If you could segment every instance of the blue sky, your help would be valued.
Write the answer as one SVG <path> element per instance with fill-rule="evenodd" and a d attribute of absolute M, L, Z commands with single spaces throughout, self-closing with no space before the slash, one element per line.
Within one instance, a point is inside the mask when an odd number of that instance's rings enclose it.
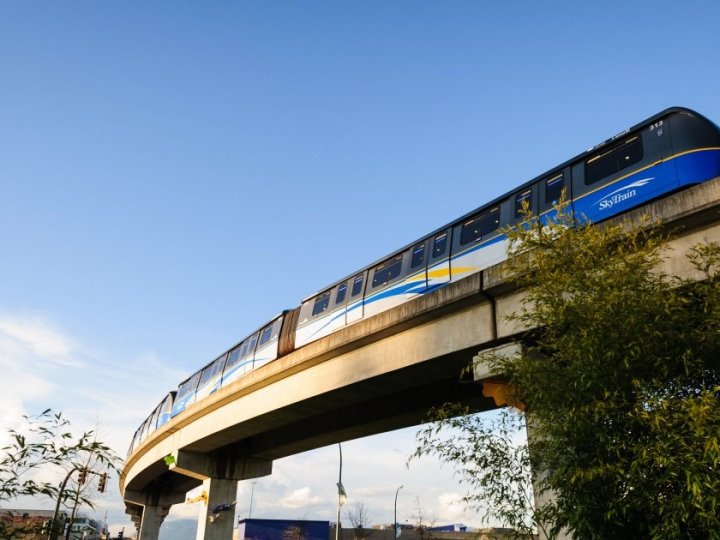
<path fill-rule="evenodd" d="M 65 411 L 80 427 L 96 423 L 123 454 L 134 429 L 168 389 L 285 308 L 296 306 L 305 296 L 668 106 L 686 105 L 720 122 L 717 27 L 720 5 L 714 1 L 561 2 L 477 1 L 445 2 L 32 2 L 0 2 L 0 347 L 2 427 L 11 426 L 18 415 L 51 406 Z M 365 493 L 375 521 L 389 521 L 394 488 L 405 482 L 404 515 L 410 514 L 415 496 L 441 520 L 479 520 L 447 506 L 448 494 L 461 492 L 446 470 L 423 464 L 406 471 L 404 461 L 412 450 L 412 430 L 346 444 L 347 490 Z M 258 480 L 255 512 L 332 520 L 335 472 L 326 479 L 302 475 L 309 463 L 335 463 L 335 448 L 280 461 L 272 478 Z M 120 501 L 105 497 L 112 523 L 124 522 Z M 298 503 L 283 509 L 270 503 L 284 498 Z M 367 448 L 379 449 L 375 461 L 367 462 Z"/>

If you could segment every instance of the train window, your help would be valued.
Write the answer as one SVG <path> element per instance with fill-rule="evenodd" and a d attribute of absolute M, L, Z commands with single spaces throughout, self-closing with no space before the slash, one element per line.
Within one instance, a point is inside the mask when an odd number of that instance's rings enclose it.
<path fill-rule="evenodd" d="M 240 360 L 241 356 L 242 345 L 235 348 L 231 351 L 226 364 L 226 370 L 230 368 L 236 364 Z"/>
<path fill-rule="evenodd" d="M 343 303 L 345 299 L 347 290 L 347 283 L 342 283 L 338 288 L 336 296 L 335 304 L 338 305 Z"/>
<path fill-rule="evenodd" d="M 562 173 L 545 181 L 545 200 L 546 204 L 555 205 L 560 201 L 564 185 L 564 177 Z"/>
<path fill-rule="evenodd" d="M 595 156 L 587 160 L 585 164 L 585 183 L 588 185 L 595 183 L 642 160 L 643 156 L 643 148 L 641 136 L 633 136 L 601 154 Z"/>
<path fill-rule="evenodd" d="M 318 296 L 315 300 L 314 307 L 313 306 L 312 316 L 314 317 L 326 311 L 329 305 L 330 295 L 330 291 L 322 294 Z"/>
<path fill-rule="evenodd" d="M 212 366 L 209 366 L 203 370 L 200 380 L 200 385 L 204 384 L 211 378 L 213 370 L 212 371 Z"/>
<path fill-rule="evenodd" d="M 247 351 L 250 347 L 250 339 L 246 339 L 243 343 L 240 352 L 239 356 L 241 359 L 246 357 L 248 356 L 248 352 L 252 353 L 252 351 Z"/>
<path fill-rule="evenodd" d="M 253 355 L 255 351 L 256 346 L 258 339 L 258 335 L 259 334 L 255 333 L 248 339 L 247 344 L 247 349 L 244 354 L 243 357 L 248 357 Z"/>
<path fill-rule="evenodd" d="M 447 246 L 448 237 L 447 233 L 441 233 L 435 237 L 433 244 L 433 252 L 432 254 L 433 258 L 437 258 L 445 253 Z"/>
<path fill-rule="evenodd" d="M 272 326 L 267 326 L 262 332 L 260 336 L 259 345 L 260 346 L 264 345 L 266 343 L 270 340 L 272 333 Z"/>
<path fill-rule="evenodd" d="M 525 191 L 517 194 L 515 197 L 514 214 L 515 218 L 521 218 L 523 214 L 523 205 L 526 204 L 528 212 L 532 210 L 532 191 L 533 190 L 529 189 Z"/>
<path fill-rule="evenodd" d="M 147 418 L 143 424 L 141 436 L 143 440 L 147 437 L 151 418 Z"/>
<path fill-rule="evenodd" d="M 150 421 L 150 429 L 153 430 L 157 429 L 157 424 L 160 413 L 160 406 L 157 407 L 155 411 L 154 411 Z"/>
<path fill-rule="evenodd" d="M 197 386 L 200 376 L 200 372 L 197 372 L 189 379 L 183 383 L 180 387 L 178 391 L 178 398 L 183 397 L 194 392 Z"/>
<path fill-rule="evenodd" d="M 474 241 L 478 241 L 484 236 L 495 230 L 499 227 L 499 207 L 495 207 L 487 211 L 477 215 L 469 219 L 462 225 L 460 243 L 464 245 Z"/>
<path fill-rule="evenodd" d="M 217 359 L 210 365 L 205 368 L 202 372 L 200 381 L 200 385 L 204 384 L 213 379 L 213 377 L 221 372 L 224 366 L 225 355 L 223 355 Z"/>
<path fill-rule="evenodd" d="M 129 456 L 137 446 L 140 436 L 141 428 L 138 428 L 135 433 L 128 452 Z"/>
<path fill-rule="evenodd" d="M 359 275 L 354 278 L 353 285 L 351 293 L 351 297 L 354 297 L 361 293 L 362 291 L 364 276 L 362 273 L 361 275 Z"/>
<path fill-rule="evenodd" d="M 386 284 L 394 278 L 398 276 L 400 273 L 402 265 L 402 253 L 393 258 L 380 264 L 375 268 L 372 286 L 374 288 Z"/>
<path fill-rule="evenodd" d="M 425 242 L 419 244 L 413 248 L 411 262 L 411 268 L 416 268 L 424 263 L 425 255 Z"/>

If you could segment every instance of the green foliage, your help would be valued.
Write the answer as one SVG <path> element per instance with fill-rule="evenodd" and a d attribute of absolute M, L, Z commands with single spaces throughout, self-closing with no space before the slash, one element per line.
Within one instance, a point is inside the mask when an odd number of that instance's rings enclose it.
<path fill-rule="evenodd" d="M 719 486 L 720 409 L 717 405 L 720 375 L 720 281 L 717 274 L 720 248 L 713 244 L 692 248 L 689 259 L 704 276 L 701 280 L 682 279 L 659 272 L 665 239 L 653 227 L 631 228 L 624 224 L 593 226 L 577 224 L 561 213 L 557 221 L 543 227 L 535 219 L 530 227 L 509 233 L 518 255 L 510 260 L 511 270 L 528 293 L 522 310 L 513 316 L 515 321 L 533 329 L 531 345 L 521 357 L 489 359 L 510 378 L 526 407 L 536 435 L 530 449 L 536 465 L 550 471 L 540 487 L 553 493 L 556 501 L 545 509 L 556 532 L 565 527 L 577 538 L 720 538 L 720 520 L 715 509 Z"/>
<path fill-rule="evenodd" d="M 510 357 L 484 355 L 483 361 L 507 377 L 514 388 L 514 397 L 524 404 L 532 437 L 524 454 L 507 442 L 506 426 L 490 426 L 469 416 L 452 417 L 461 412 L 447 405 L 433 418 L 440 421 L 419 433 L 418 455 L 435 453 L 452 465 L 471 489 L 465 501 L 484 508 L 487 515 L 523 532 L 522 515 L 530 518 L 528 525 L 545 526 L 550 539 L 567 530 L 577 539 L 720 539 L 720 273 L 720 246 L 712 243 L 691 248 L 688 258 L 700 279 L 686 279 L 661 272 L 667 238 L 657 229 L 644 222 L 641 227 L 608 223 L 592 226 L 576 222 L 559 208 L 558 217 L 545 224 L 531 218 L 525 227 L 507 232 L 512 246 L 507 269 L 526 294 L 521 310 L 509 319 L 527 330 L 522 354 Z M 544 472 L 535 482 L 541 507 L 532 509 L 526 496 L 530 469 Z M 448 427 L 457 431 L 444 441 L 437 434 Z"/>
<path fill-rule="evenodd" d="M 91 498 L 85 494 L 83 486 L 69 481 L 77 470 L 89 467 L 117 470 L 120 460 L 113 450 L 97 439 L 93 431 L 85 431 L 77 438 L 70 432 L 70 422 L 61 414 L 48 409 L 36 416 L 25 416 L 22 428 L 8 430 L 10 443 L 0 449 L 0 505 L 7 506 L 22 497 L 43 497 L 51 499 L 59 505 L 73 504 L 93 506 Z M 11 520 L 0 520 L 0 538 L 12 538 L 28 531 L 21 526 L 13 525 Z M 60 482 L 46 478 L 55 478 L 59 474 L 64 479 Z"/>
<path fill-rule="evenodd" d="M 523 415 L 514 410 L 502 410 L 497 418 L 489 419 L 485 416 L 469 414 L 468 409 L 456 404 L 447 404 L 441 408 L 431 411 L 429 421 L 417 435 L 418 445 L 413 457 L 417 458 L 423 455 L 434 455 L 442 461 L 453 465 L 459 481 L 467 486 L 468 490 L 461 502 L 482 512 L 485 521 L 497 521 L 514 530 L 517 538 L 531 538 L 536 520 L 531 519 L 533 512 L 532 479 L 527 445 L 519 444 L 524 437 L 525 424 Z"/>

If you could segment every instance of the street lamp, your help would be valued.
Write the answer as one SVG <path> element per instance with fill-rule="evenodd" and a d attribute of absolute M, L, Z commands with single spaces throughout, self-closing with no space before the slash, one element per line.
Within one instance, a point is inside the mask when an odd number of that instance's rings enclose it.
<path fill-rule="evenodd" d="M 342 450 L 341 445 L 342 444 L 338 443 L 339 451 L 339 479 L 337 484 L 338 492 L 337 518 L 336 527 L 336 532 L 335 539 L 339 540 L 340 522 L 341 509 L 342 505 L 346 502 L 347 496 L 344 488 L 342 484 Z"/>
<path fill-rule="evenodd" d="M 394 521 L 395 539 L 399 538 L 400 534 L 400 530 L 398 529 L 397 516 L 397 501 L 399 492 L 402 487 L 403 489 L 403 485 L 401 485 L 397 488 L 395 497 L 394 516 Z"/>

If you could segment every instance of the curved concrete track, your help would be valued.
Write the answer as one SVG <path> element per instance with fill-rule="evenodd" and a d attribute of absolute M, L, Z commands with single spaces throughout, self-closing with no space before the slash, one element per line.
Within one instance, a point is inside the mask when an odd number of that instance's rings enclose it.
<path fill-rule="evenodd" d="M 507 323 L 504 316 L 518 308 L 523 291 L 514 290 L 504 274 L 502 264 L 346 328 L 264 366 L 192 407 L 151 435 L 128 457 L 119 484 L 129 512 L 139 521 L 142 540 L 155 538 L 160 523 L 172 504 L 184 501 L 186 492 L 204 482 L 208 484 L 208 516 L 216 505 L 225 503 L 239 480 L 270 474 L 273 460 L 334 443 L 421 423 L 430 407 L 448 400 L 462 400 L 476 410 L 494 409 L 494 403 L 482 395 L 481 386 L 460 381 L 458 374 L 478 351 L 501 343 L 521 331 Z M 692 272 L 683 255 L 688 247 L 700 241 L 720 240 L 720 178 L 662 199 L 622 217 L 634 220 L 645 214 L 665 224 L 672 233 L 671 248 L 666 270 L 683 276 Z M 204 538 L 227 538 L 227 524 L 215 525 L 219 520 L 200 521 Z"/>

